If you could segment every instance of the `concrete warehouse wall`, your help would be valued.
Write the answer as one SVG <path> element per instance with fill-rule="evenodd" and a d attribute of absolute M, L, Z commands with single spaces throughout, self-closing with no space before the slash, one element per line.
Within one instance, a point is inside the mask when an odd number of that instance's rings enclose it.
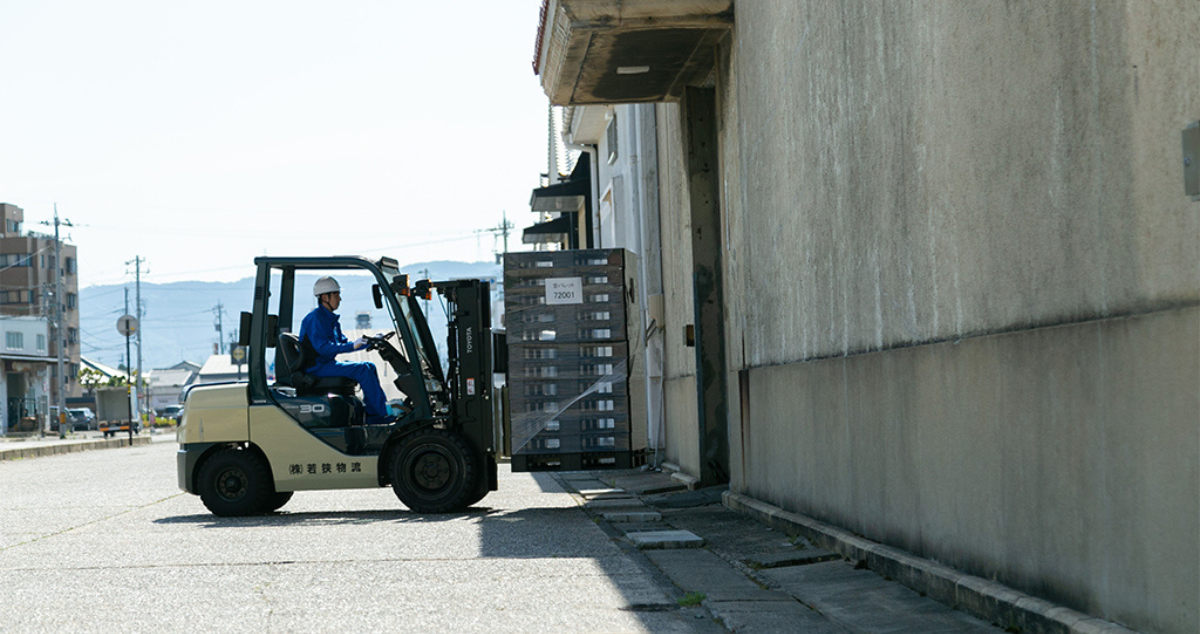
<path fill-rule="evenodd" d="M 1200 7 L 1195 0 L 934 2 L 797 0 L 793 2 L 740 2 L 714 74 L 719 110 L 732 489 L 1148 633 L 1200 631 L 1200 389 L 1200 206 L 1183 196 L 1179 130 L 1200 116 Z M 667 312 L 668 445 L 685 468 L 694 468 L 685 391 L 695 368 L 677 334 L 691 319 L 686 172 L 679 105 L 659 105 L 662 235 Z"/>
<path fill-rule="evenodd" d="M 667 168 L 659 180 L 659 201 L 661 217 L 661 251 L 664 304 L 663 398 L 666 458 L 693 475 L 700 472 L 699 437 L 697 407 L 695 351 L 685 345 L 684 330 L 686 325 L 693 323 L 693 299 L 691 226 L 687 182 L 684 174 L 683 135 L 679 104 L 661 104 L 656 107 L 660 169 Z"/>

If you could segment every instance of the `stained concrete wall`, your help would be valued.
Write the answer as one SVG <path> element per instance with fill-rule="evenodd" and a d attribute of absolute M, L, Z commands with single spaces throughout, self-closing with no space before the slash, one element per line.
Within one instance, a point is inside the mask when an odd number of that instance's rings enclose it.
<path fill-rule="evenodd" d="M 1192 0 L 937 2 L 799 0 L 737 3 L 735 31 L 720 52 L 715 76 L 720 104 L 728 352 L 732 405 L 730 437 L 734 489 L 1093 614 L 1150 632 L 1200 632 L 1200 389 L 1200 207 L 1182 195 L 1179 130 L 1200 116 L 1200 7 Z M 675 334 L 691 314 L 686 202 L 676 107 L 659 105 L 664 272 L 668 317 L 668 408 L 681 406 L 690 366 Z M 668 453 L 687 432 L 687 413 L 668 411 Z"/>
<path fill-rule="evenodd" d="M 1198 299 L 1197 241 L 1200 215 L 1182 194 L 1179 130 L 1199 117 L 1200 9 L 1192 0 L 1068 2 L 838 2 L 740 3 L 737 12 L 737 96 L 740 109 L 741 180 L 730 185 L 753 220 L 746 230 L 747 274 L 763 286 L 748 304 L 747 361 L 753 365 L 781 363 L 1000 331 L 1135 313 Z"/>
<path fill-rule="evenodd" d="M 1200 440 L 1194 423 L 1200 404 L 1196 383 L 1200 343 L 1200 311 L 1184 309 L 1122 319 L 1111 319 L 812 362 L 750 369 L 746 403 L 752 421 L 742 433 L 747 458 L 742 484 L 753 496 L 976 575 L 996 579 L 1031 594 L 1149 632 L 1195 632 L 1200 535 L 1197 531 Z"/>
<path fill-rule="evenodd" d="M 664 423 L 667 459 L 692 474 L 700 473 L 699 432 L 697 406 L 695 350 L 685 345 L 684 328 L 693 322 L 692 250 L 690 202 L 686 177 L 681 109 L 677 103 L 656 105 L 658 141 L 660 228 L 664 303 L 663 380 Z"/>

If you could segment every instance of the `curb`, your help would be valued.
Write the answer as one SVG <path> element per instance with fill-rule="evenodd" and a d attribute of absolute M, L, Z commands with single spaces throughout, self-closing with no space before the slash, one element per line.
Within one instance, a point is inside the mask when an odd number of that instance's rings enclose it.
<path fill-rule="evenodd" d="M 131 439 L 127 438 L 120 438 L 75 442 L 65 442 L 61 444 L 51 444 L 25 448 L 0 449 L 0 461 L 33 458 L 94 450 L 147 445 L 151 443 L 151 438 L 147 436 L 138 436 Z"/>
<path fill-rule="evenodd" d="M 866 539 L 839 528 L 796 513 L 792 513 L 741 494 L 727 491 L 722 494 L 722 504 L 732 510 L 743 513 L 773 528 L 802 535 L 818 546 L 837 553 L 849 559 L 865 563 L 870 570 L 894 579 L 903 585 L 978 618 L 1029 634 L 1133 634 L 1134 630 L 1022 593 L 994 581 L 965 574 L 954 569 Z"/>

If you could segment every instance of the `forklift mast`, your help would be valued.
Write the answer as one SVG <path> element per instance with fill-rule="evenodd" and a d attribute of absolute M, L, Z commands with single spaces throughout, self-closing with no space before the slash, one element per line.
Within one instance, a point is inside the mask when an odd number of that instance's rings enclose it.
<path fill-rule="evenodd" d="M 451 418 L 464 437 L 476 445 L 482 454 L 486 454 L 485 473 L 489 474 L 489 490 L 495 490 L 495 459 L 499 445 L 499 427 L 496 423 L 493 396 L 494 351 L 491 324 L 490 283 L 478 280 L 453 280 L 433 284 L 446 300 L 448 316 L 447 380 L 451 394 Z"/>

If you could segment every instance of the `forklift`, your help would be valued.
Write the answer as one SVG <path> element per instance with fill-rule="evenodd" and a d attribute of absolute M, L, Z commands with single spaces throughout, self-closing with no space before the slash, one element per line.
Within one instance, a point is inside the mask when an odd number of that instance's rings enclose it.
<path fill-rule="evenodd" d="M 505 354 L 494 354 L 494 346 L 503 345 L 502 335 L 492 338 L 489 283 L 481 280 L 418 281 L 411 286 L 395 260 L 345 257 L 258 257 L 252 312 L 241 314 L 239 343 L 248 351 L 248 381 L 198 386 L 188 391 L 178 432 L 177 472 L 180 489 L 198 496 L 209 511 L 221 517 L 271 513 L 286 504 L 296 491 L 391 487 L 403 505 L 417 514 L 459 512 L 497 489 L 497 458 L 502 444 L 493 395 L 493 373 L 502 373 Z M 386 424 L 368 425 L 355 381 L 341 377 L 319 378 L 304 373 L 312 364 L 313 351 L 296 337 L 300 319 L 294 313 L 297 273 L 370 275 L 374 307 L 387 311 L 393 331 L 368 338 L 367 350 L 376 352 L 389 369 L 388 377 L 403 396 L 396 418 Z M 434 291 L 442 297 L 448 315 L 447 362 L 444 368 L 419 299 L 432 300 Z M 267 356 L 273 349 L 274 373 Z"/>

